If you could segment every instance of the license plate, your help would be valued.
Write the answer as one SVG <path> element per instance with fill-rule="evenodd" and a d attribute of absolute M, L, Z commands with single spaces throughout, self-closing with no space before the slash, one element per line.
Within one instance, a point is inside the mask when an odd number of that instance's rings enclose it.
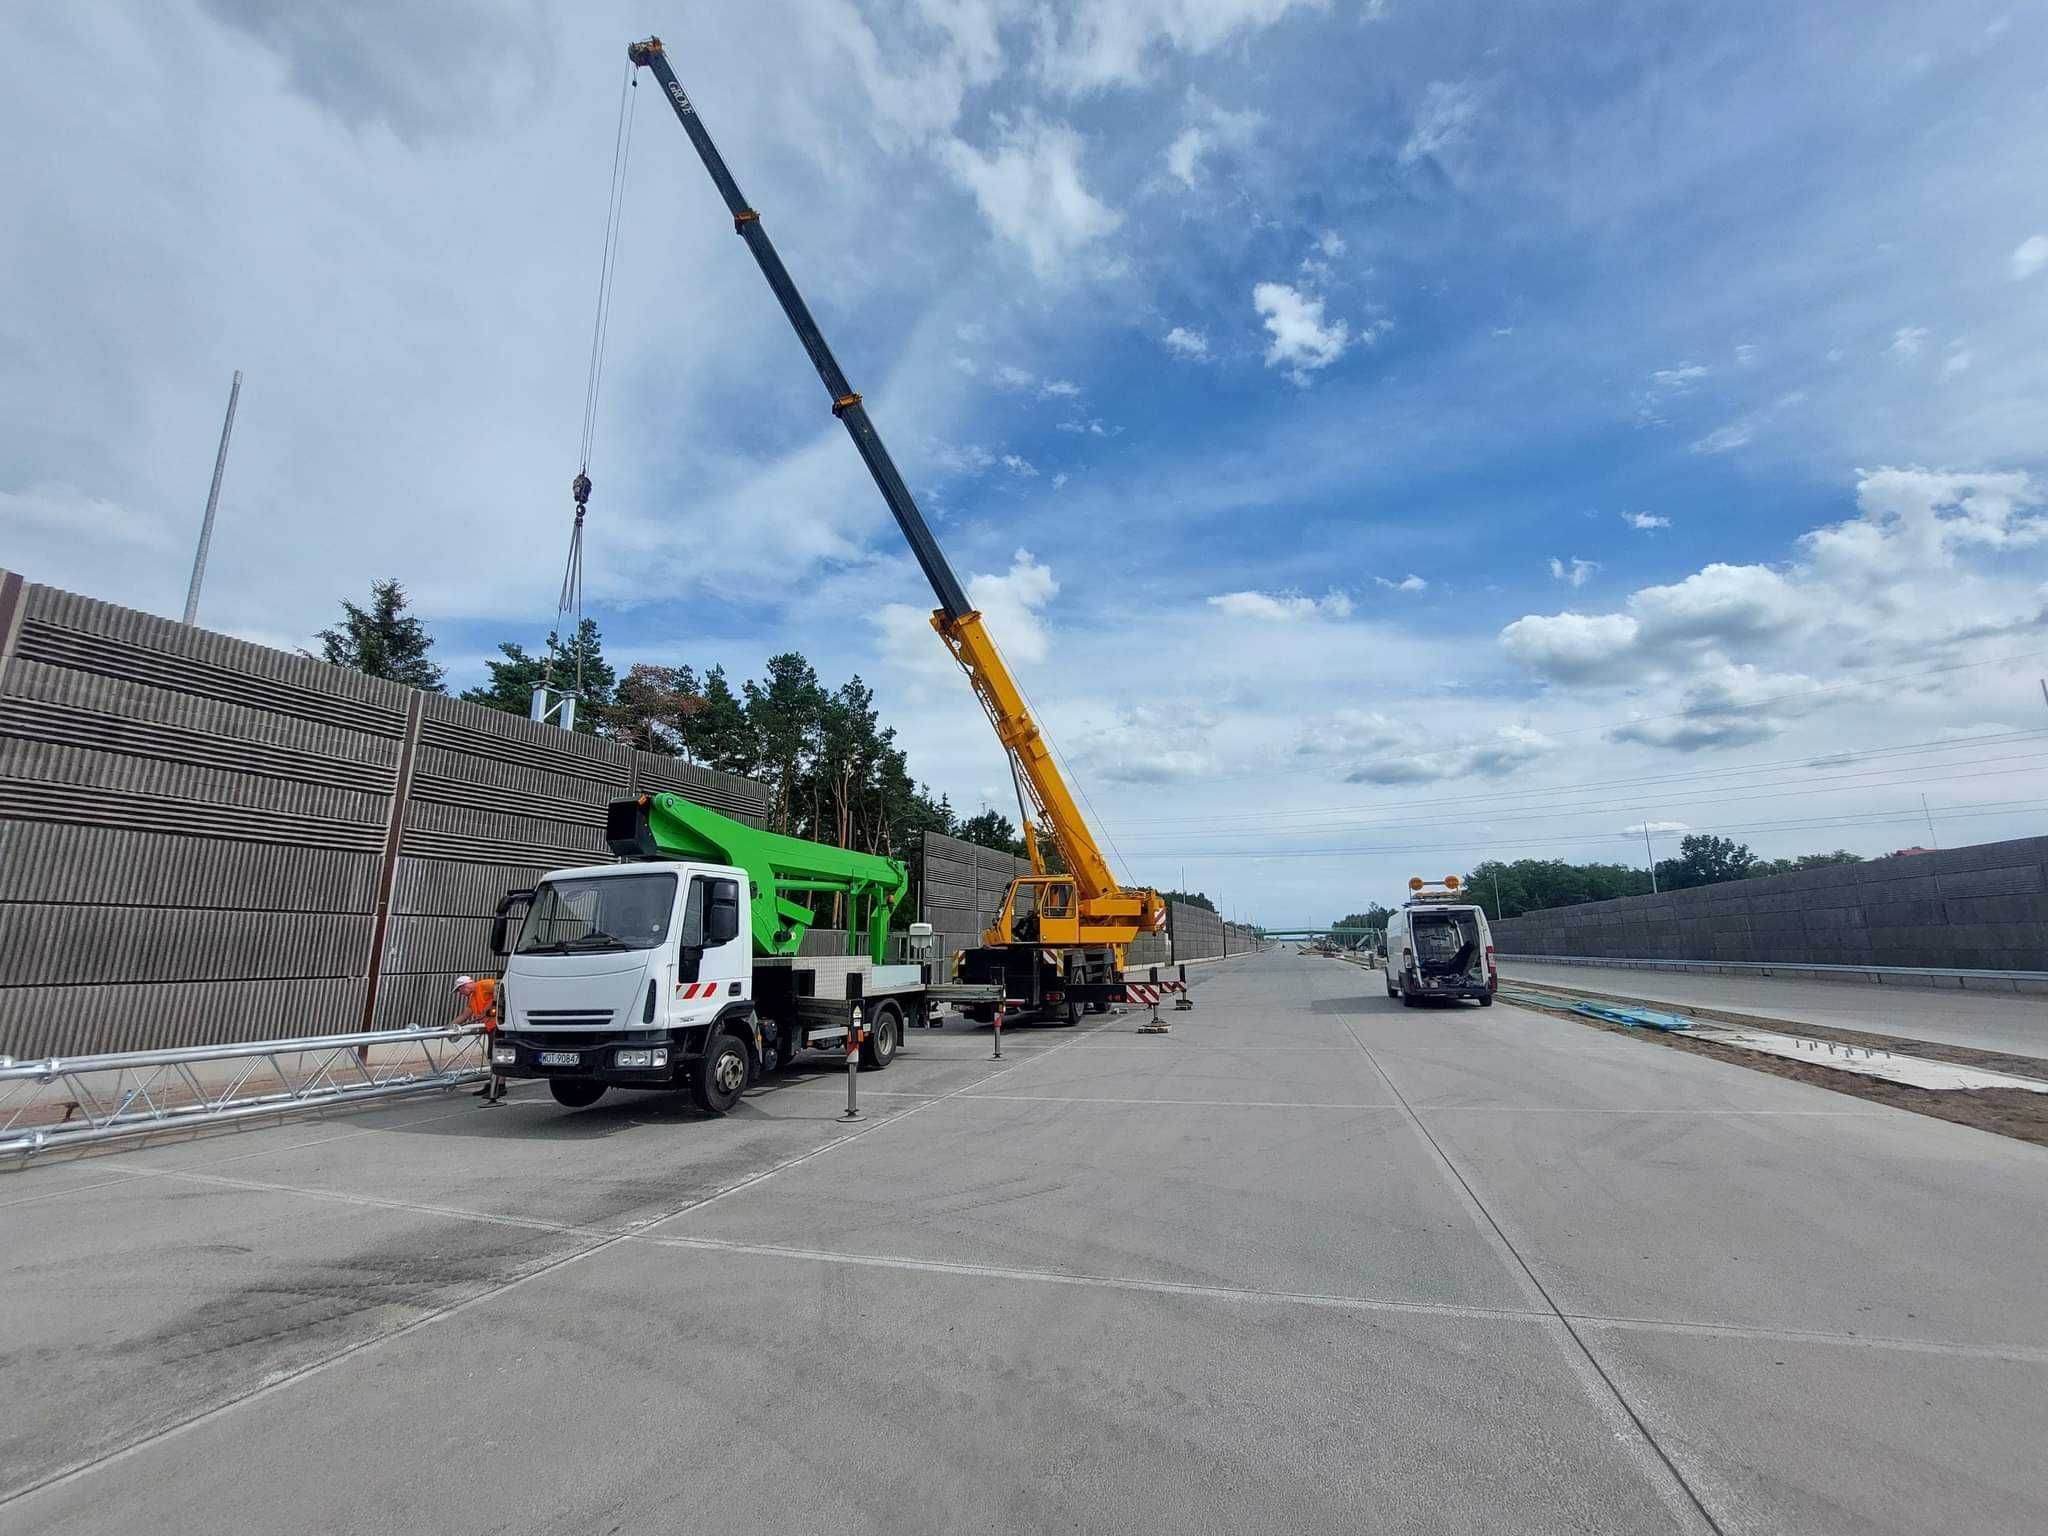
<path fill-rule="evenodd" d="M 580 1062 L 580 1052 L 544 1051 L 538 1054 L 538 1063 L 543 1066 L 577 1066 Z"/>

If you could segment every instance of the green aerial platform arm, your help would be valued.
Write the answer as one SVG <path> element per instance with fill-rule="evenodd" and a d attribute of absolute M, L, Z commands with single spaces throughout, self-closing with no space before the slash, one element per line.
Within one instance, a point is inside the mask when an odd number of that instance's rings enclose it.
<path fill-rule="evenodd" d="M 751 882 L 751 928 L 757 955 L 794 956 L 817 915 L 811 906 L 791 898 L 792 893 L 842 895 L 848 899 L 849 953 L 860 953 L 859 936 L 865 927 L 867 955 L 878 964 L 884 963 L 890 919 L 909 886 L 906 866 L 896 860 L 756 829 L 670 792 L 611 801 L 607 816 L 607 841 L 614 855 L 630 860 L 690 860 L 738 867 Z"/>

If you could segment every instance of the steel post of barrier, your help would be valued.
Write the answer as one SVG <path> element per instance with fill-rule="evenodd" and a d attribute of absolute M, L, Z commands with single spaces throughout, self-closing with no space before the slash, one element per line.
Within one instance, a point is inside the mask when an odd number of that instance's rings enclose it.
<path fill-rule="evenodd" d="M 1006 999 L 999 999 L 996 1005 L 994 1015 L 994 1050 L 992 1059 L 1000 1060 L 1002 1056 L 1001 1047 L 1002 1026 Z"/>
<path fill-rule="evenodd" d="M 848 976 L 847 984 L 850 1006 L 846 1040 L 847 1106 L 841 1119 L 851 1121 L 861 1118 L 857 1103 L 857 1087 L 863 1016 L 863 982 L 861 976 L 856 973 Z"/>

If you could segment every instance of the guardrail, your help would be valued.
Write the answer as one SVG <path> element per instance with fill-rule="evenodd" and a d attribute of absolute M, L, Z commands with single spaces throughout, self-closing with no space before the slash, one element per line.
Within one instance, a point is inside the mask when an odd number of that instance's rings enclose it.
<path fill-rule="evenodd" d="M 1516 954 L 1501 954 L 1497 958 L 1503 965 L 1513 962 L 1703 974 L 1745 974 L 1786 977 L 1796 979 L 1857 980 L 1871 983 L 1931 987 L 1953 986 L 1970 990 L 2029 992 L 2048 991 L 2048 971 L 1918 967 L 1808 962 L 1754 962 L 1715 960 Z"/>
<path fill-rule="evenodd" d="M 315 1036 L 282 1040 L 27 1061 L 0 1056 L 0 1157 L 26 1158 L 63 1148 L 162 1131 L 369 1101 L 480 1082 L 488 1076 L 481 1028 L 466 1025 Z"/>

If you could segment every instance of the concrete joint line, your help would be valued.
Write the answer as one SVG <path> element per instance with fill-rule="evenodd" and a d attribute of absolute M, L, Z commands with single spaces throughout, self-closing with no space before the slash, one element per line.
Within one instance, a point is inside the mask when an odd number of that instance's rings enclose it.
<path fill-rule="evenodd" d="M 1449 1303 L 1412 1302 L 1359 1295 L 1295 1292 L 1122 1276 L 1102 1276 L 1050 1269 L 874 1254 L 653 1233 L 646 1223 L 622 1229 L 593 1228 L 558 1222 L 175 1169 L 129 1170 L 129 1177 L 164 1178 L 574 1236 L 611 1237 L 672 1248 L 963 1277 L 1100 1288 L 1161 1295 L 1249 1301 L 1328 1308 L 1554 1324 L 1561 1314 L 1571 1324 L 1617 1331 L 1825 1345 L 2048 1364 L 2048 1347 L 1998 1343 L 1992 1344 L 1579 1313 L 1559 1314 L 1543 1308 L 1523 1309 Z"/>
<path fill-rule="evenodd" d="M 1431 1153 L 1440 1172 L 1478 1231 L 1531 1302 L 1548 1315 L 1550 1333 L 1563 1358 L 1592 1403 L 1681 1529 L 1724 1536 L 1723 1527 L 1594 1355 L 1469 1183 L 1349 1022 L 1343 1027 L 1400 1104 L 1411 1127 Z"/>
<path fill-rule="evenodd" d="M 1084 1033 L 1042 1052 L 1004 1065 L 936 1099 L 873 1122 L 812 1150 L 690 1201 L 637 1229 L 612 1232 L 471 1297 L 439 1307 L 388 1331 L 360 1341 L 185 1418 L 142 1435 L 117 1448 L 86 1459 L 0 1495 L 0 1510 L 39 1493 L 65 1486 L 160 1443 L 171 1440 L 245 1406 L 285 1392 L 345 1362 L 501 1296 L 528 1283 L 644 1235 L 649 1230 L 794 1168 L 1010 1071 L 1069 1049 L 1088 1037 Z M 458 1219 L 465 1217 L 505 1225 L 548 1228 L 550 1224 L 442 1208 L 404 1207 Z M 283 1192 L 365 1205 L 389 1205 L 373 1197 L 273 1186 Z M 264 1188 L 253 1181 L 234 1181 L 221 1176 L 178 1173 L 170 1170 L 122 1170 L 140 1177 L 179 1177 Z M 569 1234 L 592 1229 L 557 1228 Z"/>

